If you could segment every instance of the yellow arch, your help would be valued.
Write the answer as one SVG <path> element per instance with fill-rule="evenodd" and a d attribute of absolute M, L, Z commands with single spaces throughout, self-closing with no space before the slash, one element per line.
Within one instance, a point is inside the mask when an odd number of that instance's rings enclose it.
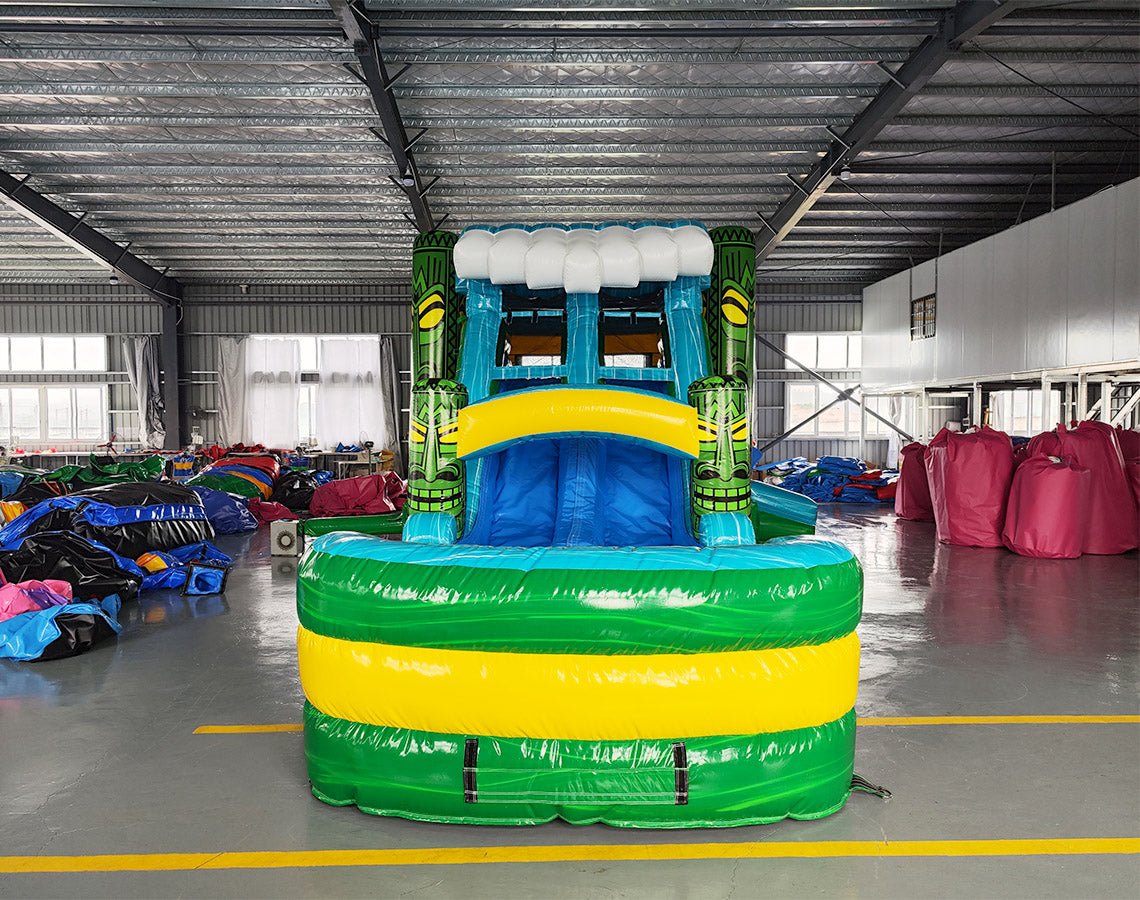
<path fill-rule="evenodd" d="M 694 458 L 698 456 L 697 416 L 694 408 L 666 397 L 627 391 L 586 388 L 554 388 L 506 394 L 462 409 L 459 416 L 458 458 L 477 456 L 513 441 L 535 436 L 577 432 L 631 437 L 651 443 L 680 455 Z"/>
<path fill-rule="evenodd" d="M 300 628 L 298 636 L 299 673 L 306 698 L 319 710 L 334 717 L 369 724 L 435 732 L 544 739 L 619 740 L 766 733 L 819 725 L 840 718 L 855 705 L 860 643 L 854 632 L 821 645 L 701 654 L 603 655 L 517 653 L 415 648 L 331 638 Z"/>

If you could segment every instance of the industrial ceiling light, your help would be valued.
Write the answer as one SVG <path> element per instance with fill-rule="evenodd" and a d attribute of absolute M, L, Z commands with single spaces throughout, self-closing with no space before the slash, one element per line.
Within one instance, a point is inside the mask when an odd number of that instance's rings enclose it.
<path fill-rule="evenodd" d="M 114 286 L 119 284 L 119 278 L 117 274 L 113 273 L 109 276 L 109 283 Z"/>
<path fill-rule="evenodd" d="M 401 184 L 406 187 L 415 187 L 415 179 L 412 173 L 408 172 L 401 175 L 400 180 Z"/>
<path fill-rule="evenodd" d="M 851 176 L 851 171 L 850 166 L 844 165 L 839 172 L 838 177 L 841 182 L 848 182 Z"/>

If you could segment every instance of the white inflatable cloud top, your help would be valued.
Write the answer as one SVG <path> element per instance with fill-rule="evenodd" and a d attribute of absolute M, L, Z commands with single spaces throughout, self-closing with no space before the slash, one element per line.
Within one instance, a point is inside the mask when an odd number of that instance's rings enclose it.
<path fill-rule="evenodd" d="M 526 284 L 531 290 L 561 288 L 568 293 L 596 293 L 603 287 L 634 287 L 643 282 L 670 282 L 681 276 L 705 276 L 711 272 L 714 248 L 705 228 L 691 224 L 665 225 L 649 224 L 637 226 L 611 225 L 588 228 L 561 226 L 545 226 L 531 230 L 510 226 L 495 231 L 473 228 L 462 232 L 454 247 L 454 266 L 458 278 L 486 280 L 498 285 Z"/>

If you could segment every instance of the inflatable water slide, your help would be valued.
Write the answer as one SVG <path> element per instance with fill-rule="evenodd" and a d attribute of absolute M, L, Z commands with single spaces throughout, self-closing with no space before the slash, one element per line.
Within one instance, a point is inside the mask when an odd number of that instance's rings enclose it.
<path fill-rule="evenodd" d="M 862 581 L 860 565 L 846 548 L 815 537 L 812 501 L 749 480 L 755 240 L 747 229 L 682 223 L 510 226 L 421 234 L 413 250 L 413 377 L 408 510 L 401 541 L 335 531 L 312 540 L 298 572 L 299 656 L 309 777 L 316 798 L 371 813 L 452 823 L 533 824 L 551 820 L 639 827 L 729 826 L 823 817 L 840 809 L 860 780 L 853 773 Z"/>

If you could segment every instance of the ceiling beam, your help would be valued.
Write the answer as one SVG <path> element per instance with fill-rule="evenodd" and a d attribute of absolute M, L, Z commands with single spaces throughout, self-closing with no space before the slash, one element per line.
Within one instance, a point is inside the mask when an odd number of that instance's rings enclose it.
<path fill-rule="evenodd" d="M 431 114 L 404 116 L 404 127 L 458 130 L 578 130 L 595 131 L 619 129 L 663 130 L 680 128 L 801 129 L 841 127 L 850 123 L 850 114 L 786 114 L 720 115 L 538 115 L 530 114 L 482 115 Z M 277 130 L 295 128 L 368 128 L 383 124 L 375 114 L 303 115 L 214 115 L 114 114 L 59 112 L 48 114 L 5 114 L 5 125 L 33 128 L 45 127 L 138 128 L 206 127 L 267 128 Z M 1083 128 L 1106 127 L 1103 116 L 1083 113 L 1017 114 L 996 113 L 992 114 L 944 114 L 898 115 L 894 126 L 919 127 L 1030 128 L 1038 127 Z M 1138 115 L 1116 115 L 1113 120 L 1134 128 L 1140 121 Z M 0 144 L 0 149 L 37 149 L 21 146 L 19 135 L 12 141 Z M 74 139 L 58 139 L 66 149 Z"/>
<path fill-rule="evenodd" d="M 165 305 L 176 305 L 181 298 L 182 286 L 178 281 L 163 274 L 131 253 L 128 248 L 117 243 L 83 222 L 83 216 L 77 216 L 65 210 L 8 173 L 0 171 L 0 201 L 61 240 L 98 262 L 105 265 L 123 281 L 140 289 Z"/>
<path fill-rule="evenodd" d="M 1014 10 L 1017 4 L 1012 0 L 985 2 L 958 1 L 942 18 L 936 32 L 918 47 L 840 137 L 832 141 L 826 153 L 803 180 L 792 179 L 795 186 L 792 193 L 773 215 L 762 219 L 764 226 L 757 238 L 757 260 L 762 261 L 827 191 L 839 176 L 841 170 L 872 144 L 881 131 L 894 119 L 909 101 L 951 57 L 963 42 L 974 37 Z"/>
<path fill-rule="evenodd" d="M 412 208 L 412 217 L 416 226 L 421 232 L 434 230 L 435 222 L 426 199 L 427 189 L 421 179 L 411 149 L 411 145 L 392 90 L 393 80 L 388 73 L 376 39 L 375 28 L 351 0 L 327 0 L 343 29 L 346 37 L 352 44 L 374 107 L 381 120 L 382 139 L 391 151 L 397 170 L 393 180 L 406 196 Z"/>

